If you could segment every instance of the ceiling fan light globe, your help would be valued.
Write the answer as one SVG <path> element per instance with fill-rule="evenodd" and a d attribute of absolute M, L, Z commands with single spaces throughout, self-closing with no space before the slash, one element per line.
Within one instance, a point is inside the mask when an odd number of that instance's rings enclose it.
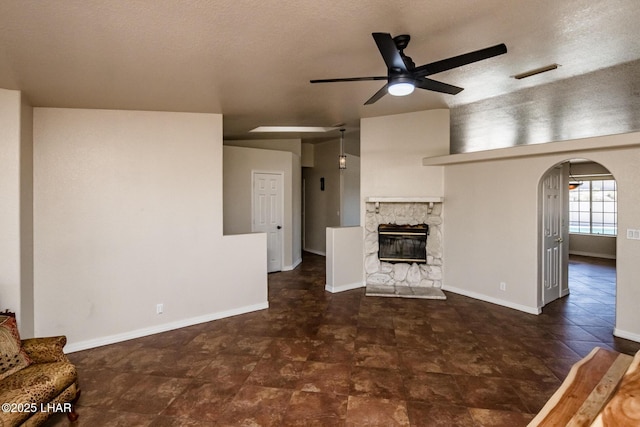
<path fill-rule="evenodd" d="M 388 94 L 395 96 L 405 96 L 410 94 L 414 91 L 415 87 L 412 83 L 402 82 L 393 83 L 388 86 Z"/>

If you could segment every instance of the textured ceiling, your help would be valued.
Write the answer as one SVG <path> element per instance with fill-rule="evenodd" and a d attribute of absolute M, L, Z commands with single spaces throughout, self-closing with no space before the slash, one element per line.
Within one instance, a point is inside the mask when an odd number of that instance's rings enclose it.
<path fill-rule="evenodd" d="M 535 130 L 534 136 L 519 137 L 518 123 L 578 105 L 585 115 L 590 114 L 589 104 L 607 99 L 607 112 L 617 117 L 606 132 L 618 133 L 637 129 L 638 84 L 636 72 L 597 71 L 640 60 L 637 24 L 640 17 L 640 3 L 636 0 L 596 1 L 590 0 L 546 0 L 528 1 L 498 0 L 468 1 L 364 0 L 345 1 L 219 0 L 66 0 L 62 1 L 0 0 L 0 87 L 22 90 L 34 106 L 150 110 L 223 113 L 225 137 L 239 139 L 255 137 L 247 131 L 259 125 L 306 125 L 327 126 L 346 122 L 348 131 L 358 130 L 359 118 L 437 108 L 451 108 L 455 151 L 465 151 L 563 138 L 576 132 Z M 405 52 L 419 65 L 505 42 L 509 53 L 431 77 L 466 89 L 455 97 L 421 90 L 403 98 L 386 96 L 371 107 L 362 104 L 382 86 L 382 82 L 310 84 L 309 79 L 383 75 L 387 72 L 370 33 L 410 34 L 412 39 Z M 556 70 L 521 81 L 509 77 L 553 62 L 562 65 Z M 515 123 L 511 129 L 487 138 L 492 121 Z M 528 102 L 541 97 L 553 98 L 533 112 L 527 109 Z M 600 81 L 601 92 L 589 99 L 592 76 Z M 483 110 L 483 120 L 471 120 L 469 116 Z M 607 85 L 607 74 L 616 77 L 615 85 Z M 571 97 L 558 96 L 557 89 L 563 90 Z M 539 120 L 535 126 L 552 126 Z"/>
<path fill-rule="evenodd" d="M 451 153 L 458 153 L 523 145 L 640 131 L 640 60 L 595 71 L 590 73 L 529 88 L 453 108 L 451 112 Z"/>

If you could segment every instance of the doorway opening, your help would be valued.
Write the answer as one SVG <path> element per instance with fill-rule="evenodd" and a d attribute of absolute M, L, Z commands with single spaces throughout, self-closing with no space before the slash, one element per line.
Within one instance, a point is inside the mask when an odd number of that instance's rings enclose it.
<path fill-rule="evenodd" d="M 615 321 L 616 274 L 615 269 L 617 226 L 617 189 L 615 179 L 608 169 L 599 163 L 584 159 L 571 159 L 555 165 L 544 174 L 540 181 L 540 202 L 541 210 L 540 229 L 541 263 L 539 294 L 540 307 L 544 307 L 555 300 L 575 293 L 565 302 L 578 307 L 586 317 L 591 308 L 609 319 L 613 328 Z"/>

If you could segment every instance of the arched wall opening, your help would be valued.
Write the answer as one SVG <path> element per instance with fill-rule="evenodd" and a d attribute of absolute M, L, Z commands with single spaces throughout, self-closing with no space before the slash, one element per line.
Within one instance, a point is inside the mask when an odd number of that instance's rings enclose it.
<path fill-rule="evenodd" d="M 604 322 L 613 334 L 616 310 L 616 280 L 615 264 L 617 241 L 617 205 L 618 195 L 615 177 L 605 165 L 593 160 L 582 158 L 571 158 L 556 163 L 546 170 L 539 182 L 539 274 L 538 297 L 539 306 L 544 308 L 558 299 L 567 299 L 554 305 L 553 310 L 562 307 L 602 316 Z"/>
<path fill-rule="evenodd" d="M 637 166 L 640 162 L 640 133 L 636 133 L 515 148 L 497 152 L 423 160 L 425 165 L 444 165 L 444 212 L 443 289 L 537 315 L 541 312 L 539 292 L 539 263 L 541 258 L 539 244 L 539 186 L 541 177 L 552 167 L 572 158 L 586 158 L 599 163 L 611 171 L 616 180 L 618 192 L 618 238 L 616 244 L 616 310 L 614 336 L 640 342 L 640 312 L 637 308 L 640 297 L 640 290 L 637 279 L 640 275 L 640 241 L 626 236 L 640 229 L 640 170 Z M 499 287 L 503 281 L 506 285 L 505 291 Z"/>

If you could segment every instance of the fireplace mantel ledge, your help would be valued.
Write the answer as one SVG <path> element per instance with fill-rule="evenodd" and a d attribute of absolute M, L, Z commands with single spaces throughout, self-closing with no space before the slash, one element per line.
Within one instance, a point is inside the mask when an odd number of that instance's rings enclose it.
<path fill-rule="evenodd" d="M 434 196 L 432 197 L 389 197 L 383 196 L 381 197 L 369 197 L 365 198 L 365 202 L 370 203 L 443 203 L 443 197 Z"/>
<path fill-rule="evenodd" d="M 379 214 L 379 209 L 380 203 L 427 203 L 428 205 L 427 213 L 431 213 L 434 203 L 443 203 L 443 197 L 436 196 L 428 197 L 388 197 L 382 196 L 380 197 L 369 197 L 365 198 L 365 202 L 375 204 L 375 212 Z"/>

